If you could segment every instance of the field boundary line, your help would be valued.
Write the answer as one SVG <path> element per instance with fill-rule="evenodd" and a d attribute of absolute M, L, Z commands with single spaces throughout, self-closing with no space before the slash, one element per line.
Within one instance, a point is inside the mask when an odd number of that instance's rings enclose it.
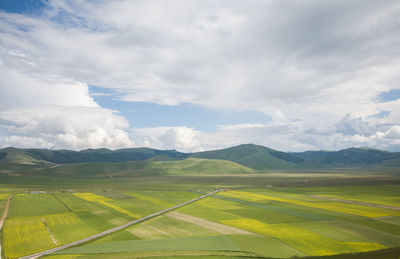
<path fill-rule="evenodd" d="M 75 212 L 68 206 L 59 198 L 53 193 L 50 194 L 63 205 L 68 211 L 73 212 Z"/>
<path fill-rule="evenodd" d="M 49 233 L 54 244 L 57 245 L 58 245 L 57 241 L 56 240 L 51 232 L 49 227 L 45 219 L 43 218 L 42 217 L 42 221 Z"/>
<path fill-rule="evenodd" d="M 321 196 L 316 195 L 312 196 L 308 196 L 310 197 L 319 199 L 328 200 L 346 203 L 358 205 L 360 205 L 372 207 L 388 209 L 395 210 L 400 210 L 400 207 L 393 206 L 366 202 L 351 200 L 344 199 L 331 197 L 327 196 Z"/>
<path fill-rule="evenodd" d="M 0 232 L 2 229 L 3 225 L 8 213 L 10 201 L 11 201 L 12 196 L 11 194 L 8 198 L 3 214 L 1 219 L 0 220 Z M 0 241 L 0 259 L 2 258 L 2 245 Z"/>
<path fill-rule="evenodd" d="M 212 192 L 180 204 L 174 206 L 160 211 L 138 219 L 132 221 L 124 224 L 104 231 L 99 233 L 77 241 L 57 247 L 45 251 L 25 256 L 19 258 L 21 259 L 32 259 L 58 251 L 80 244 L 105 236 L 112 233 L 126 228 L 130 226 L 147 220 L 158 216 L 166 213 L 194 202 L 212 195 L 221 191 L 219 189 Z"/>

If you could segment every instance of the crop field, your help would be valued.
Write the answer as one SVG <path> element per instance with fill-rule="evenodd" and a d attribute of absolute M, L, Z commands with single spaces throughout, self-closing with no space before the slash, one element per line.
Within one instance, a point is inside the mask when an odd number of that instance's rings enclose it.
<path fill-rule="evenodd" d="M 129 258 L 146 258 L 157 255 L 161 258 L 168 258 L 168 256 L 181 256 L 185 258 L 196 255 L 200 258 L 211 256 L 224 256 L 231 259 L 237 256 L 255 256 L 273 258 L 289 258 L 295 256 L 320 256 L 347 253 L 358 253 L 400 246 L 399 210 L 390 209 L 318 199 L 312 196 L 334 194 L 351 199 L 346 194 L 352 190 L 345 190 L 342 195 L 339 188 L 331 188 L 319 188 L 317 193 L 313 188 L 285 189 L 245 189 L 224 191 L 160 216 L 74 248 L 65 249 L 48 258 L 65 258 L 61 256 L 75 256 L 82 258 L 93 256 L 118 258 L 124 254 Z M 165 192 L 125 192 L 118 194 L 106 195 L 103 197 L 116 197 L 115 202 L 132 198 L 144 201 L 153 206 L 157 204 L 161 208 L 194 198 L 199 195 L 189 192 Z M 363 192 L 369 191 L 378 193 L 375 203 L 380 200 L 387 201 L 391 200 L 392 207 L 398 199 L 398 188 L 392 186 L 390 192 L 378 188 L 365 187 L 354 190 L 360 198 Z M 121 208 L 128 208 L 123 203 L 119 203 Z"/>
<path fill-rule="evenodd" d="M 299 187 L 276 187 L 229 188 L 211 196 L 145 221 L 77 246 L 65 249 L 43 257 L 64 259 L 77 258 L 192 258 L 244 258 L 249 257 L 272 258 L 282 258 L 335 255 L 345 253 L 358 253 L 400 247 L 400 212 L 397 208 L 400 200 L 400 188 L 395 185 L 375 185 L 377 186 Z M 145 185 L 144 189 L 136 188 L 121 188 L 121 190 L 109 190 L 101 183 L 89 189 L 79 188 L 80 192 L 54 190 L 47 193 L 31 193 L 21 189 L 14 189 L 8 215 L 2 231 L 2 252 L 5 258 L 16 258 L 72 242 L 101 232 L 153 213 L 193 199 L 213 190 L 214 186 L 210 187 L 186 185 L 171 188 L 166 177 L 167 187 Z M 0 211 L 3 210 L 10 191 L 0 192 Z M 368 199 L 370 193 L 373 198 Z"/>
<path fill-rule="evenodd" d="M 121 193 L 107 193 L 107 196 L 97 193 L 72 193 L 58 192 L 56 193 L 22 193 L 14 195 L 7 218 L 4 225 L 3 234 L 3 251 L 6 258 L 14 258 L 38 252 L 75 241 L 125 223 L 129 221 L 161 210 L 167 207 L 176 205 L 177 201 L 191 199 L 199 195 L 186 192 L 181 194 L 177 192 L 172 192 L 170 201 L 167 192 L 160 198 L 155 195 L 148 195 L 138 192 L 125 194 Z M 0 212 L 4 207 L 8 194 L 0 194 Z M 134 234 L 130 233 L 125 239 L 134 239 Z M 123 233 L 117 233 L 117 237 L 124 236 Z"/>

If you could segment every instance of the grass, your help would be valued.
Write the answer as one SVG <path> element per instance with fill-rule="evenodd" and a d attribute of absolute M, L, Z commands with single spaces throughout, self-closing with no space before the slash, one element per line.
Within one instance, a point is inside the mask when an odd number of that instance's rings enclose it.
<path fill-rule="evenodd" d="M 218 235 L 218 233 L 200 226 L 166 216 L 161 217 L 152 219 L 143 223 L 128 229 L 128 231 L 141 239 L 154 239 L 171 238 L 186 237 L 197 236 Z"/>
<path fill-rule="evenodd" d="M 42 216 L 46 215 L 53 214 L 63 213 L 68 211 L 59 201 L 50 194 L 18 194 L 13 197 L 12 202 L 12 206 L 10 206 L 9 215 L 10 218 L 23 217 Z"/>
<path fill-rule="evenodd" d="M 6 253 L 27 254 L 54 245 L 42 221 L 43 217 L 57 241 L 61 244 L 123 224 L 134 218 L 129 213 L 140 217 L 194 198 L 219 186 L 227 186 L 233 189 L 180 208 L 176 212 L 256 233 L 252 235 L 222 234 L 201 225 L 164 215 L 77 247 L 66 250 L 48 258 L 121 258 L 167 258 L 173 256 L 177 258 L 232 258 L 236 256 L 283 257 L 344 253 L 375 250 L 385 247 L 400 246 L 399 211 L 316 199 L 310 196 L 317 195 L 353 199 L 368 202 L 398 206 L 399 192 L 395 173 L 381 174 L 357 171 L 349 173 L 339 172 L 322 173 L 318 172 L 273 172 L 263 175 L 233 175 L 207 176 L 181 175 L 134 177 L 122 175 L 113 178 L 85 175 L 86 178 L 73 179 L 68 176 L 56 175 L 51 180 L 43 174 L 34 178 L 28 174 L 32 166 L 24 165 L 25 176 L 21 177 L 0 174 L 0 194 L 18 193 L 11 202 L 10 215 L 6 222 L 3 234 L 4 242 L 3 248 Z M 54 194 L 22 194 L 26 190 L 47 190 Z M 60 192 L 71 189 L 76 193 Z M 371 200 L 367 200 L 368 195 L 374 196 Z M 207 250 L 206 246 L 217 250 Z M 395 184 L 387 185 L 390 181 Z"/>
<path fill-rule="evenodd" d="M 358 252 L 382 249 L 386 247 L 376 243 L 348 242 L 342 242 L 323 236 L 302 228 L 289 224 L 268 224 L 252 219 L 242 219 L 240 220 L 225 221 L 222 222 L 237 227 L 247 229 L 247 230 L 270 236 L 276 238 L 293 247 L 309 255 L 330 255 L 345 252 Z"/>
<path fill-rule="evenodd" d="M 139 193 L 135 193 L 131 192 L 129 193 L 125 193 L 128 195 L 141 200 L 146 201 L 164 208 L 172 207 L 174 204 L 170 202 L 163 200 L 159 198 L 148 196 L 150 195 L 146 195 Z"/>
<path fill-rule="evenodd" d="M 133 218 L 133 219 L 141 217 L 141 215 L 137 213 L 133 213 L 125 209 L 120 207 L 113 204 L 112 203 L 112 199 L 92 193 L 75 193 L 74 195 L 84 200 L 91 202 L 96 202 L 108 208 L 110 208 L 120 213 L 129 217 Z"/>
<path fill-rule="evenodd" d="M 68 212 L 69 213 L 55 214 L 49 215 L 43 217 L 45 220 L 51 232 L 59 245 L 69 243 L 97 233 L 97 229 L 82 221 L 78 215 L 74 213 Z"/>
<path fill-rule="evenodd" d="M 267 236 L 251 236 L 235 235 L 231 237 L 243 251 L 249 251 L 253 253 L 258 256 L 276 257 L 281 258 L 285 258 L 297 256 L 305 256 L 306 254 L 294 248 L 275 238 Z"/>
<path fill-rule="evenodd" d="M 374 208 L 360 205 L 346 204 L 338 202 L 330 201 L 323 201 L 313 202 L 305 201 L 293 198 L 289 198 L 278 196 L 277 193 L 272 192 L 254 193 L 239 191 L 229 191 L 231 192 L 222 193 L 219 195 L 230 197 L 242 199 L 250 201 L 258 202 L 275 201 L 279 202 L 299 205 L 309 207 L 322 209 L 337 212 L 355 215 L 367 217 L 382 217 L 399 214 L 397 212 L 386 209 Z"/>
<path fill-rule="evenodd" d="M 68 207 L 76 214 L 79 216 L 80 220 L 84 222 L 92 228 L 99 232 L 103 231 L 112 227 L 126 223 L 128 220 L 112 213 L 109 210 L 99 206 L 99 205 L 94 202 L 89 202 L 81 199 L 71 194 L 61 193 L 63 194 L 56 194 L 60 201 L 64 203 Z"/>
<path fill-rule="evenodd" d="M 70 248 L 56 253 L 59 254 L 66 254 L 109 253 L 145 252 L 156 251 L 240 251 L 240 249 L 232 239 L 228 236 L 208 236 L 206 237 L 196 237 L 174 238 L 165 239 L 145 240 L 118 241 L 96 244 L 91 244 L 84 246 L 74 248 Z"/>

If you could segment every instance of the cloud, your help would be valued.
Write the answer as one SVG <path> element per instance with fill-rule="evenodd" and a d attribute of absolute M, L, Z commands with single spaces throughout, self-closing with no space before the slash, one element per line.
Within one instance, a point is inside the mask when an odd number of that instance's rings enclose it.
<path fill-rule="evenodd" d="M 238 130 L 242 129 L 253 128 L 264 127 L 264 124 L 256 123 L 239 123 L 241 124 L 229 125 L 220 125 L 216 128 L 219 130 L 223 131 Z"/>
<path fill-rule="evenodd" d="M 395 0 L 369 1 L 352 1 L 340 0 L 329 2 L 316 0 L 283 2 L 271 1 L 253 1 L 249 3 L 233 0 L 201 1 L 172 0 L 165 3 L 156 0 L 136 1 L 112 1 L 50 0 L 40 16 L 0 13 L 0 67 L 3 72 L 0 76 L 0 118 L 10 137 L 26 128 L 27 137 L 37 137 L 42 118 L 58 120 L 70 112 L 85 119 L 83 130 L 77 121 L 70 124 L 76 129 L 71 136 L 67 123 L 62 123 L 56 134 L 61 134 L 59 138 L 51 137 L 49 132 L 43 139 L 61 147 L 71 143 L 71 147 L 132 145 L 125 130 L 129 126 L 121 115 L 101 107 L 89 96 L 87 84 L 115 90 L 122 101 L 136 101 L 170 105 L 189 103 L 209 109 L 236 111 L 259 111 L 272 118 L 272 124 L 258 125 L 245 124 L 218 126 L 214 132 L 202 133 L 188 127 L 147 129 L 149 133 L 132 129 L 139 136 L 129 136 L 136 141 L 145 135 L 144 144 L 152 143 L 159 147 L 193 150 L 224 146 L 240 142 L 252 142 L 269 145 L 279 149 L 294 150 L 313 148 L 333 149 L 358 144 L 394 148 L 380 133 L 397 136 L 386 132 L 400 123 L 399 102 L 393 98 L 385 102 L 380 102 L 381 93 L 395 93 L 398 87 L 400 64 L 400 3 Z M 57 114 L 57 118 L 51 116 L 50 112 L 22 116 L 22 111 L 39 106 Z M 385 110 L 388 116 L 372 117 Z M 103 127 L 102 120 L 110 122 Z"/>
<path fill-rule="evenodd" d="M 398 125 L 394 125 L 396 126 L 393 126 L 388 130 L 385 132 L 385 138 L 392 139 L 400 140 L 400 126 Z"/>
<path fill-rule="evenodd" d="M 95 148 L 106 147 L 111 148 L 130 147 L 134 145 L 125 130 L 129 125 L 125 118 L 108 109 L 101 108 L 89 95 L 87 85 L 70 79 L 55 79 L 51 76 L 32 77 L 19 72 L 2 70 L 0 74 L 0 94 L 1 98 L 0 109 L 0 129 L 8 134 L 0 138 L 0 146 L 55 148 L 83 149 L 88 147 Z"/>
<path fill-rule="evenodd" d="M 197 131 L 192 128 L 182 126 L 180 127 L 164 127 L 142 128 L 136 128 L 132 129 L 131 137 L 133 138 L 138 145 L 162 149 L 175 149 L 184 152 L 189 152 L 193 151 L 202 150 L 203 144 L 198 137 L 201 132 Z"/>

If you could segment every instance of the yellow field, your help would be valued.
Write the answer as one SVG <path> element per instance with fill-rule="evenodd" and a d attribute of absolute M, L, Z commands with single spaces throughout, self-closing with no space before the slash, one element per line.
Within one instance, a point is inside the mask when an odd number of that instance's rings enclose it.
<path fill-rule="evenodd" d="M 4 200 L 8 198 L 9 196 L 9 194 L 0 194 L 0 200 Z"/>
<path fill-rule="evenodd" d="M 63 244 L 77 240 L 97 233 L 97 230 L 81 221 L 79 217 L 75 214 L 71 212 L 67 213 L 55 214 L 44 216 L 43 218 L 46 222 L 51 232 L 55 238 L 58 244 Z"/>
<path fill-rule="evenodd" d="M 174 206 L 174 204 L 163 200 L 152 197 L 145 195 L 137 193 L 129 192 L 130 193 L 126 193 L 126 195 L 146 201 L 148 201 L 154 204 L 166 207 L 170 207 Z"/>
<path fill-rule="evenodd" d="M 241 228 L 251 231 L 267 235 L 276 238 L 293 247 L 307 254 L 316 256 L 319 255 L 331 255 L 339 253 L 360 252 L 381 249 L 385 248 L 384 246 L 376 243 L 346 242 L 339 241 L 320 235 L 305 229 L 288 224 L 266 224 L 254 219 L 242 219 L 236 220 L 223 221 L 222 223 Z"/>
<path fill-rule="evenodd" d="M 261 194 L 239 191 L 231 191 L 227 192 L 221 192 L 219 195 L 245 200 L 258 202 L 265 201 L 275 201 L 293 204 L 310 207 L 328 210 L 331 211 L 356 215 L 367 217 L 382 217 L 399 214 L 399 212 L 391 211 L 387 209 L 368 207 L 360 205 L 346 204 L 338 202 L 329 201 L 319 202 L 310 202 L 297 199 L 291 199 L 283 197 L 279 197 L 270 195 Z"/>
<path fill-rule="evenodd" d="M 110 203 L 108 202 L 112 201 L 112 199 L 102 196 L 92 193 L 74 193 L 74 195 L 78 197 L 87 201 L 94 202 L 96 202 L 113 209 L 131 217 L 135 218 L 139 218 L 142 216 L 139 214 L 133 213 L 117 206 Z"/>
<path fill-rule="evenodd" d="M 30 217 L 28 218 L 23 218 L 7 219 L 3 231 L 3 244 L 5 256 L 7 258 L 17 258 L 21 256 L 30 254 L 48 249 L 49 249 L 55 246 L 51 238 L 49 233 L 41 219 L 41 217 Z"/>

